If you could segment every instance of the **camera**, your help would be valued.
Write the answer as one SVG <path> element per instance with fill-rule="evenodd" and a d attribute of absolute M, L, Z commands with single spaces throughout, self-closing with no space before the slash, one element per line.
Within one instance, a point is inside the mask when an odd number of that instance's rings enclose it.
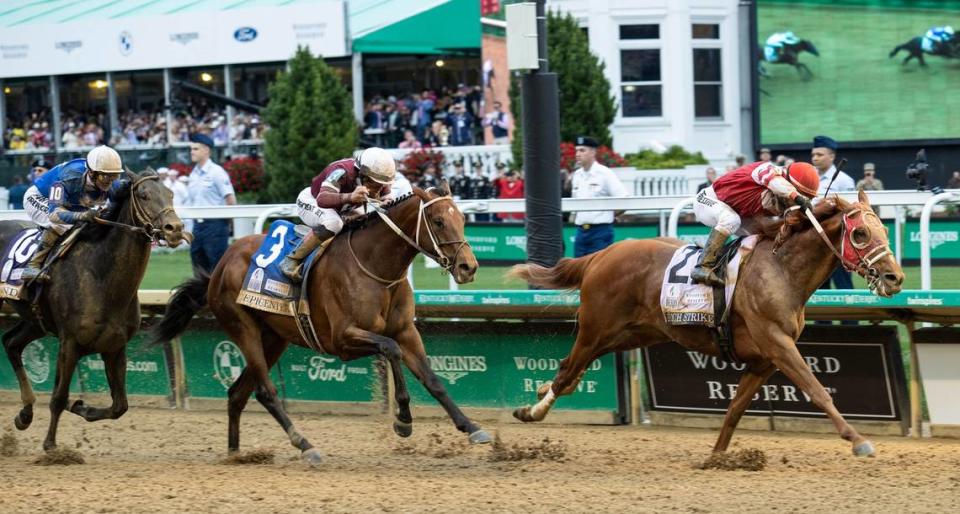
<path fill-rule="evenodd" d="M 919 191 L 930 191 L 936 194 L 942 193 L 943 189 L 939 186 L 932 186 L 928 185 L 926 180 L 929 167 L 926 156 L 925 150 L 922 149 L 917 152 L 915 160 L 907 166 L 906 175 L 907 178 L 916 182 Z"/>

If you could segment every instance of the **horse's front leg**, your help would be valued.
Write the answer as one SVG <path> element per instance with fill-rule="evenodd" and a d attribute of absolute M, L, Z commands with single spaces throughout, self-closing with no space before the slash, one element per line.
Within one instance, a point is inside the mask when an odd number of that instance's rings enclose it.
<path fill-rule="evenodd" d="M 409 437 L 412 433 L 412 417 L 409 406 L 410 398 L 400 363 L 402 356 L 402 352 L 396 340 L 353 326 L 345 329 L 340 337 L 335 339 L 342 344 L 340 356 L 342 360 L 351 360 L 355 358 L 377 354 L 384 356 L 390 364 L 395 388 L 395 399 L 397 403 L 397 411 L 395 415 L 394 430 L 400 437 Z"/>
<path fill-rule="evenodd" d="M 843 439 L 851 442 L 854 455 L 859 456 L 874 456 L 874 448 L 871 442 L 862 436 L 850 425 L 844 419 L 835 406 L 829 394 L 816 378 L 808 366 L 797 348 L 794 339 L 782 332 L 769 334 L 769 339 L 773 344 L 774 348 L 767 357 L 792 381 L 808 396 L 814 404 L 826 413 Z"/>
<path fill-rule="evenodd" d="M 112 402 L 111 406 L 107 408 L 98 408 L 87 405 L 81 400 L 77 400 L 70 406 L 70 412 L 78 415 L 91 422 L 106 419 L 118 419 L 128 410 L 128 402 L 125 387 L 126 365 L 125 346 L 118 351 L 100 353 L 105 365 L 105 372 L 110 390 Z"/>
<path fill-rule="evenodd" d="M 721 430 L 714 448 L 715 453 L 726 451 L 737 425 L 743 414 L 752 401 L 755 394 L 777 369 L 770 362 L 764 361 L 750 365 L 740 378 L 735 396 L 728 407 Z"/>
<path fill-rule="evenodd" d="M 470 442 L 476 444 L 488 443 L 492 440 L 489 434 L 478 425 L 470 420 L 452 400 L 434 371 L 430 368 L 420 333 L 411 323 L 395 337 L 403 352 L 403 361 L 420 382 L 444 409 L 452 420 L 458 430 L 469 435 Z"/>

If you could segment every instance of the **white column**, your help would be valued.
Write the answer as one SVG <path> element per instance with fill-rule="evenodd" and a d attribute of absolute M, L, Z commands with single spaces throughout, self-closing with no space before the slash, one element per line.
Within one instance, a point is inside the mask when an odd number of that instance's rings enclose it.
<path fill-rule="evenodd" d="M 663 84 L 663 116 L 670 123 L 671 142 L 683 144 L 692 139 L 694 118 L 693 93 L 693 74 L 690 13 L 689 0 L 671 0 L 667 5 L 667 16 L 661 27 L 660 38 L 663 43 L 663 49 L 661 53 L 661 69 Z"/>
<path fill-rule="evenodd" d="M 231 98 L 234 98 L 234 86 L 232 78 L 232 65 L 224 65 L 224 91 L 225 95 Z M 228 140 L 228 148 L 232 146 L 232 141 L 229 136 L 229 131 L 233 124 L 233 119 L 235 115 L 235 111 L 234 107 L 228 105 L 226 108 L 226 117 Z"/>
<path fill-rule="evenodd" d="M 106 79 L 108 86 L 108 113 L 111 129 L 109 135 L 108 133 L 106 143 L 109 144 L 114 136 L 121 133 L 121 128 L 119 125 L 119 121 L 117 100 L 115 84 L 113 74 L 112 72 L 106 72 Z"/>
<path fill-rule="evenodd" d="M 363 90 L 363 76 L 362 53 L 358 52 L 352 55 L 352 77 L 353 103 L 355 118 L 360 122 L 363 118 L 363 109 L 364 105 Z"/>
<path fill-rule="evenodd" d="M 62 129 L 60 113 L 60 109 L 59 88 L 56 76 L 49 76 L 50 86 L 50 99 L 52 122 L 54 134 L 54 146 L 56 149 L 60 149 L 62 144 Z"/>
<path fill-rule="evenodd" d="M 3 79 L 0 79 L 0 135 L 5 134 L 6 102 L 5 84 Z M 2 151 L 2 144 L 0 144 L 0 151 Z"/>
<path fill-rule="evenodd" d="M 168 67 L 163 70 L 163 78 L 164 96 L 165 100 L 164 105 L 165 118 L 167 134 L 167 144 L 171 144 L 173 141 L 173 133 L 172 128 L 173 118 L 171 104 L 172 104 L 170 95 L 171 93 L 171 71 Z"/>

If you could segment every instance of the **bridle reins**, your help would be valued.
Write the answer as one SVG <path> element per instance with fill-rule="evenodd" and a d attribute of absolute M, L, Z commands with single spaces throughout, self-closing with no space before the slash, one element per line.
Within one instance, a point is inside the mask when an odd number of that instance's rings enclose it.
<path fill-rule="evenodd" d="M 129 199 L 134 225 L 94 217 L 94 221 L 99 224 L 120 227 L 142 235 L 152 242 L 163 239 L 163 230 L 154 227 L 163 215 L 169 212 L 175 212 L 173 206 L 167 206 L 162 209 L 151 217 L 144 207 L 138 201 L 135 193 L 138 186 L 143 183 L 149 180 L 159 180 L 159 175 L 150 175 L 139 178 L 130 185 Z"/>
<path fill-rule="evenodd" d="M 376 213 L 393 232 L 399 236 L 409 245 L 421 253 L 437 262 L 445 272 L 450 273 L 461 251 L 467 243 L 465 239 L 449 241 L 442 241 L 438 240 L 429 222 L 425 216 L 425 209 L 430 206 L 441 201 L 453 201 L 453 197 L 441 196 L 425 202 L 418 196 L 419 202 L 415 236 L 411 238 L 387 215 L 385 209 L 375 208 Z M 365 274 L 389 288 L 405 280 L 406 275 L 394 280 L 386 279 L 378 276 L 369 270 L 361 263 L 352 246 L 352 230 L 348 234 L 348 248 L 357 265 Z M 433 247 L 433 254 L 420 244 L 421 226 L 425 226 L 429 240 Z M 458 245 L 453 257 L 448 257 L 439 249 L 445 245 L 454 245 Z"/>
<path fill-rule="evenodd" d="M 839 260 L 846 270 L 855 271 L 867 281 L 869 289 L 874 292 L 880 285 L 881 279 L 880 273 L 873 265 L 885 257 L 893 255 L 888 244 L 881 244 L 870 237 L 866 243 L 857 243 L 853 238 L 853 230 L 849 230 L 850 219 L 857 214 L 878 217 L 871 209 L 856 208 L 843 213 L 843 219 L 841 225 L 841 249 L 838 250 L 817 220 L 810 209 L 803 211 L 826 245 Z M 853 254 L 850 258 L 846 257 L 848 240 Z M 797 206 L 787 210 L 801 209 Z"/>

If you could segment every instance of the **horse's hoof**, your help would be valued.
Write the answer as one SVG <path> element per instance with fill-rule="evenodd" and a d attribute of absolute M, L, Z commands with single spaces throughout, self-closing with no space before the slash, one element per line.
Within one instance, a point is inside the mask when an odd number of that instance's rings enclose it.
<path fill-rule="evenodd" d="M 83 401 L 78 399 L 74 401 L 69 410 L 72 413 L 82 416 L 82 412 L 86 407 Z"/>
<path fill-rule="evenodd" d="M 517 419 L 523 422 L 533 422 L 534 420 L 530 415 L 530 407 L 528 406 L 526 407 L 522 407 L 517 409 L 513 411 L 513 416 Z"/>
<path fill-rule="evenodd" d="M 315 448 L 310 448 L 302 452 L 301 457 L 307 464 L 314 467 L 318 466 L 322 464 L 323 458 L 320 452 Z"/>
<path fill-rule="evenodd" d="M 858 444 L 853 447 L 853 454 L 858 457 L 875 457 L 875 449 L 872 443 L 868 440 L 865 440 L 859 444 Z"/>
<path fill-rule="evenodd" d="M 14 420 L 14 424 L 17 430 L 23 431 L 27 429 L 31 425 L 32 421 L 32 415 L 24 415 L 22 412 L 15 416 Z"/>
<path fill-rule="evenodd" d="M 404 438 L 410 437 L 413 430 L 412 423 L 406 423 L 396 420 L 393 425 L 394 430 L 397 435 Z"/>
<path fill-rule="evenodd" d="M 492 442 L 492 438 L 489 433 L 481 429 L 469 434 L 469 442 L 472 444 L 488 444 Z"/>

